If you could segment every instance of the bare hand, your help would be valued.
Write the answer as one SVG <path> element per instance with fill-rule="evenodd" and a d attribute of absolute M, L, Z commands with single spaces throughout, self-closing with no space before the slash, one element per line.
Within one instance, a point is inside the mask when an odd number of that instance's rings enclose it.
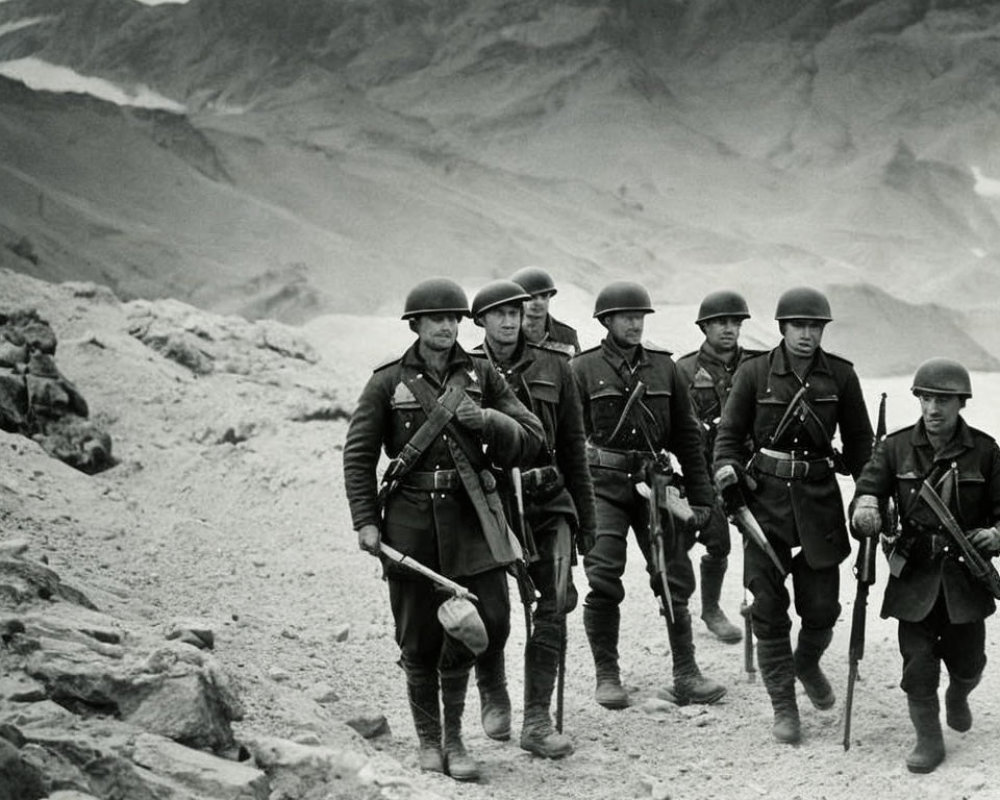
<path fill-rule="evenodd" d="M 465 396 L 456 408 L 455 415 L 460 424 L 469 429 L 475 431 L 481 431 L 484 426 L 484 417 L 482 409 L 467 396 Z"/>
<path fill-rule="evenodd" d="M 379 555 L 380 533 L 379 529 L 375 524 L 364 525 L 357 531 L 359 548 L 373 555 Z"/>

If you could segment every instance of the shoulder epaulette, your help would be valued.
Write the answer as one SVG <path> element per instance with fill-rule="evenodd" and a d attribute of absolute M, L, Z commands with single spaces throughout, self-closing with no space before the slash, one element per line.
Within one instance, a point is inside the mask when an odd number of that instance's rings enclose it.
<path fill-rule="evenodd" d="M 700 351 L 696 350 L 685 354 L 682 356 L 676 359 L 679 362 L 683 360 L 689 359 L 697 357 Z"/>
<path fill-rule="evenodd" d="M 402 355 L 390 356 L 373 368 L 373 372 L 378 372 L 390 366 L 400 363 L 403 357 Z"/>
<path fill-rule="evenodd" d="M 576 357 L 577 359 L 581 356 L 593 353 L 602 349 L 602 345 L 600 344 L 594 346 L 581 351 Z"/>
<path fill-rule="evenodd" d="M 988 433 L 979 429 L 969 426 L 969 430 L 970 430 L 973 436 L 984 439 L 991 442 L 995 442 L 996 441 L 995 437 Z"/>
<path fill-rule="evenodd" d="M 671 356 L 672 352 L 654 343 L 647 341 L 643 341 L 642 346 L 645 350 L 666 355 Z"/>
<path fill-rule="evenodd" d="M 916 423 L 914 423 L 898 428 L 894 429 L 886 434 L 886 438 L 893 437 L 912 431 L 916 427 Z"/>
<path fill-rule="evenodd" d="M 825 355 L 830 359 L 845 364 L 845 365 L 853 367 L 853 362 L 846 358 L 837 354 L 826 351 L 824 351 Z"/>
<path fill-rule="evenodd" d="M 745 361 L 758 358 L 758 357 L 769 354 L 772 351 L 768 350 L 747 350 L 743 350 L 742 360 Z"/>
<path fill-rule="evenodd" d="M 538 343 L 528 343 L 528 346 L 541 351 L 560 355 L 571 359 L 575 354 L 575 348 L 570 344 L 549 340 Z"/>

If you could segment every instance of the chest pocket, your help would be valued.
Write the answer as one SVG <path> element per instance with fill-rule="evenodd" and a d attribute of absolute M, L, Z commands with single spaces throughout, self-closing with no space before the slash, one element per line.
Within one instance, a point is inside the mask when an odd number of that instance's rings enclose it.
<path fill-rule="evenodd" d="M 600 440 L 609 435 L 614 429 L 619 419 L 624 406 L 625 398 L 623 391 L 620 387 L 603 386 L 591 392 L 588 396 L 592 429 L 592 434 Z"/>
<path fill-rule="evenodd" d="M 539 418 L 542 423 L 550 449 L 554 448 L 554 439 L 557 420 L 559 397 L 559 388 L 554 381 L 537 378 L 525 380 L 530 398 L 530 408 Z"/>

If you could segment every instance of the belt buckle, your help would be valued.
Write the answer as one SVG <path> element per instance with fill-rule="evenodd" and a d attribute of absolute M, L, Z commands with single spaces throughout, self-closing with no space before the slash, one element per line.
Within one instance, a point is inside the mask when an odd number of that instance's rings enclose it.
<path fill-rule="evenodd" d="M 792 473 L 792 478 L 797 479 L 803 479 L 808 475 L 809 469 L 809 463 L 802 460 L 794 459 L 791 461 Z"/>
<path fill-rule="evenodd" d="M 438 470 L 433 473 L 434 475 L 433 483 L 435 491 L 451 489 L 452 487 L 452 477 L 451 473 L 444 470 Z"/>

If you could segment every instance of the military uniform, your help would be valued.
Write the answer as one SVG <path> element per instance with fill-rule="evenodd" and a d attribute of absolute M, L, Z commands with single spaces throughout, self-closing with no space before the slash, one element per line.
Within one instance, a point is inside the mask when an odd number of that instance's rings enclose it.
<path fill-rule="evenodd" d="M 918 697 L 937 693 L 941 660 L 953 676 L 977 680 L 987 660 L 984 650 L 985 618 L 995 612 L 995 600 L 987 588 L 974 579 L 957 555 L 936 515 L 919 496 L 920 486 L 928 476 L 933 484 L 946 474 L 950 477 L 939 494 L 950 497 L 949 507 L 964 530 L 990 526 L 1000 521 L 1000 450 L 993 438 L 960 420 L 956 434 L 943 450 L 935 454 L 922 420 L 887 437 L 858 479 L 856 493 L 895 499 L 901 530 L 896 550 L 907 559 L 900 575 L 889 575 L 881 616 L 899 619 L 899 643 L 903 661 L 902 689 Z"/>
<path fill-rule="evenodd" d="M 525 732 L 521 740 L 533 739 L 546 754 L 550 750 L 540 744 L 552 733 L 549 706 L 566 633 L 566 615 L 578 604 L 569 564 L 573 561 L 572 542 L 575 534 L 583 552 L 594 538 L 595 519 L 593 487 L 586 458 L 582 411 L 578 392 L 566 355 L 527 343 L 522 335 L 510 365 L 498 362 L 486 343 L 473 352 L 492 363 L 522 401 L 539 419 L 545 432 L 545 443 L 529 469 L 522 470 L 526 524 L 530 527 L 539 557 L 527 569 L 539 596 L 533 615 L 531 637 L 525 652 L 526 685 Z M 485 695 L 502 680 L 503 666 L 483 656 L 478 662 L 480 686 Z M 561 608 L 557 602 L 557 557 L 565 558 L 566 595 Z"/>
<path fill-rule="evenodd" d="M 645 468 L 659 451 L 670 450 L 681 464 L 688 501 L 694 506 L 710 507 L 714 501 L 714 491 L 707 473 L 698 424 L 693 412 L 687 386 L 667 351 L 639 344 L 634 363 L 629 365 L 620 349 L 607 337 L 596 347 L 582 353 L 570 362 L 580 391 L 597 507 L 597 534 L 595 544 L 583 560 L 590 588 L 584 605 L 584 622 L 595 660 L 599 689 L 602 683 L 620 684 L 617 647 L 628 531 L 632 527 L 647 563 L 651 588 L 658 597 L 663 591 L 651 559 L 648 502 L 636 492 L 636 483 L 645 480 Z M 687 603 L 695 584 L 685 535 L 677 535 L 673 553 L 667 553 L 667 571 L 675 622 L 668 626 L 673 654 L 675 683 L 684 686 L 689 678 L 703 680 L 694 661 L 694 649 Z M 626 404 L 640 382 L 646 387 L 641 402 L 634 405 L 632 414 L 619 426 Z"/>
<path fill-rule="evenodd" d="M 715 468 L 731 465 L 749 475 L 755 488 L 747 493 L 747 504 L 785 568 L 792 574 L 796 610 L 802 622 L 794 654 L 790 642 L 789 594 L 783 576 L 759 547 L 748 545 L 744 550 L 744 584 L 754 596 L 750 612 L 761 674 L 775 712 L 775 739 L 790 743 L 799 741 L 799 720 L 795 689 L 796 676 L 802 683 L 812 703 L 819 709 L 831 708 L 836 698 L 818 662 L 832 639 L 832 629 L 841 611 L 839 563 L 851 553 L 841 494 L 835 476 L 839 468 L 857 477 L 871 452 L 873 434 L 858 377 L 849 361 L 816 348 L 809 371 L 800 379 L 790 366 L 784 342 L 768 353 L 747 360 L 738 368 L 721 420 L 714 450 Z M 833 451 L 832 438 L 838 427 L 843 445 L 843 459 Z M 745 447 L 749 436 L 755 452 L 747 463 Z M 788 410 L 798 394 L 802 401 Z"/>
<path fill-rule="evenodd" d="M 696 415 L 700 422 L 706 461 L 712 474 L 714 444 L 723 408 L 730 392 L 736 368 L 747 358 L 760 355 L 762 351 L 738 349 L 728 362 L 718 358 L 704 343 L 699 349 L 677 360 L 677 368 L 687 381 Z M 730 527 L 721 503 L 716 503 L 708 522 L 703 526 L 698 537 L 706 551 L 700 562 L 703 616 L 717 612 L 722 582 L 727 569 L 731 543 Z M 725 640 L 739 641 L 739 629 L 735 629 Z M 732 626 L 723 626 L 724 616 L 717 623 L 720 630 L 727 630 Z"/>
<path fill-rule="evenodd" d="M 436 398 L 449 386 L 458 387 L 483 410 L 484 430 L 470 437 L 486 447 L 486 457 L 497 466 L 509 467 L 532 461 L 545 438 L 540 424 L 484 359 L 473 359 L 457 344 L 452 348 L 445 376 L 440 381 L 427 368 L 415 343 L 400 358 L 378 368 L 365 386 L 349 426 L 344 449 L 345 484 L 355 529 L 381 522 L 382 540 L 428 567 L 468 587 L 478 598 L 491 649 L 502 650 L 509 632 L 509 604 L 505 566 L 515 559 L 504 523 L 482 499 L 490 494 L 490 476 L 484 472 L 470 476 L 481 486 L 474 503 L 459 446 L 447 428 L 433 440 L 387 500 L 382 522 L 377 504 L 376 468 L 381 448 L 391 458 L 396 458 L 428 417 L 413 389 L 427 386 Z M 385 565 L 402 664 L 407 672 L 412 707 L 421 741 L 432 739 L 438 712 L 438 671 L 444 700 L 446 748 L 449 723 L 459 729 L 468 675 L 474 658 L 469 649 L 445 635 L 435 613 L 445 597 L 425 578 L 408 573 L 391 561 Z"/>
<path fill-rule="evenodd" d="M 556 349 L 573 356 L 582 352 L 577 332 L 572 326 L 557 320 L 550 314 L 546 317 L 546 335 L 538 345 L 544 346 L 548 344 L 562 345 Z"/>

